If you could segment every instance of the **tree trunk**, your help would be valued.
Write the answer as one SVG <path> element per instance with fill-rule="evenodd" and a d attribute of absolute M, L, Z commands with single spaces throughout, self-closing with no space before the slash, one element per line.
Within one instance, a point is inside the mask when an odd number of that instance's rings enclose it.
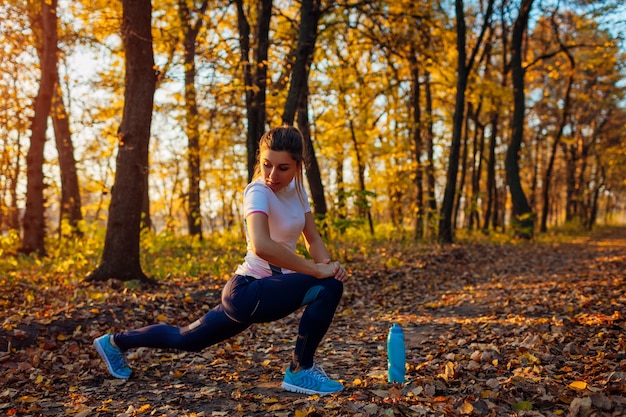
<path fill-rule="evenodd" d="M 485 211 L 482 228 L 484 233 L 488 232 L 490 223 L 496 216 L 496 186 L 495 181 L 496 147 L 499 124 L 499 114 L 498 105 L 493 108 L 490 122 L 491 130 L 491 134 L 489 144 L 489 153 L 487 164 L 487 184 L 486 182 L 487 196 L 485 206 Z"/>
<path fill-rule="evenodd" d="M 415 162 L 416 208 L 416 212 L 414 235 L 414 240 L 421 240 L 424 235 L 424 211 L 425 213 L 424 200 L 423 180 L 424 174 L 421 159 L 423 150 L 422 129 L 422 119 L 420 99 L 420 91 L 421 87 L 420 78 L 420 74 L 415 50 L 411 48 L 409 59 L 411 67 L 411 103 L 412 117 L 413 151 Z"/>
<path fill-rule="evenodd" d="M 144 281 L 149 281 L 141 268 L 139 255 L 140 251 L 140 229 L 142 202 L 146 176 L 148 171 L 148 153 L 155 86 L 157 75 L 154 68 L 151 27 L 151 0 L 123 0 L 123 20 L 121 29 L 126 59 L 125 72 L 125 98 L 122 122 L 118 132 L 119 140 L 115 180 L 112 190 L 104 248 L 100 265 L 87 277 L 87 281 L 105 280 L 112 278 L 123 280 L 138 279 Z"/>
<path fill-rule="evenodd" d="M 299 97 L 301 102 L 298 112 L 298 126 L 303 135 L 305 147 L 306 176 L 308 181 L 311 194 L 311 198 L 313 203 L 313 211 L 316 217 L 321 220 L 324 219 L 327 213 L 327 207 L 324 192 L 324 188 L 321 179 L 321 173 L 314 149 L 313 143 L 311 138 L 310 125 L 308 117 L 308 87 L 305 85 L 303 94 Z"/>
<path fill-rule="evenodd" d="M 490 23 L 493 10 L 494 0 L 489 0 L 484 16 L 483 24 L 471 54 L 468 60 L 466 50 L 466 29 L 463 0 L 455 0 L 455 7 L 457 30 L 457 78 L 455 104 L 455 108 L 453 116 L 453 129 L 445 191 L 440 214 L 438 240 L 443 243 L 452 243 L 454 236 L 452 225 L 452 219 L 456 190 L 459 159 L 465 107 L 465 94 L 469 74 L 473 66 L 480 46 Z"/>
<path fill-rule="evenodd" d="M 525 239 L 530 239 L 533 235 L 533 226 L 534 222 L 532 210 L 523 191 L 519 171 L 519 154 L 523 137 L 525 114 L 525 102 L 524 81 L 525 71 L 522 64 L 523 48 L 523 41 L 533 0 L 522 0 L 518 17 L 513 27 L 511 48 L 512 52 L 511 63 L 514 99 L 514 105 L 512 125 L 512 133 L 505 160 L 506 175 L 512 202 L 512 227 L 516 236 Z"/>
<path fill-rule="evenodd" d="M 344 173 L 344 160 L 341 156 L 337 157 L 335 171 L 337 180 L 337 196 L 335 212 L 338 220 L 336 221 L 338 230 L 343 234 L 347 229 L 347 207 L 346 194 L 343 171 Z"/>
<path fill-rule="evenodd" d="M 16 152 L 17 158 L 13 172 L 9 179 L 9 193 L 11 197 L 11 202 L 9 208 L 8 206 L 7 222 L 8 229 L 16 230 L 20 230 L 20 210 L 18 204 L 18 186 L 21 170 L 21 158 L 22 152 L 21 142 L 18 135 L 16 142 Z"/>
<path fill-rule="evenodd" d="M 56 0 L 49 1 L 42 0 L 40 14 L 38 22 L 41 26 L 42 41 L 41 54 L 41 71 L 42 75 L 38 92 L 34 104 L 34 114 L 31 124 L 31 133 L 30 146 L 27 156 L 27 179 L 26 206 L 23 221 L 23 236 L 20 251 L 28 254 L 34 252 L 42 256 L 46 254 L 44 242 L 45 236 L 45 221 L 44 180 L 43 169 L 44 157 L 43 152 L 46 138 L 47 120 L 50 113 L 57 69 L 57 31 Z"/>
<path fill-rule="evenodd" d="M 482 175 L 485 140 L 485 130 L 483 125 L 481 125 L 479 116 L 482 108 L 481 104 L 475 114 L 474 121 L 475 127 L 473 152 L 472 155 L 472 169 L 471 190 L 471 194 L 469 198 L 469 222 L 468 226 L 470 230 L 472 230 L 480 225 L 480 216 L 478 208 L 481 181 Z"/>
<path fill-rule="evenodd" d="M 590 203 L 589 214 L 587 218 L 586 225 L 587 230 L 591 230 L 595 224 L 597 220 L 598 210 L 598 203 L 600 195 L 600 191 L 604 188 L 604 179 L 605 175 L 601 166 L 598 166 L 596 170 L 596 179 Z M 597 165 L 601 162 L 596 161 Z"/>
<path fill-rule="evenodd" d="M 321 16 L 320 0 L 303 0 L 301 8 L 299 34 L 289 89 L 282 118 L 284 123 L 292 126 L 297 109 L 300 104 L 300 97 L 303 93 L 308 83 L 309 70 L 315 49 L 317 37 L 318 23 Z"/>
<path fill-rule="evenodd" d="M 576 144 L 562 144 L 562 148 L 565 159 L 566 202 L 565 211 L 566 212 L 565 221 L 569 222 L 574 219 L 576 212 L 576 203 L 575 199 L 576 193 L 575 191 L 576 187 L 576 171 L 577 149 Z"/>
<path fill-rule="evenodd" d="M 434 134 L 433 111 L 431 85 L 430 78 L 431 80 L 430 72 L 426 72 L 424 85 L 425 89 L 425 93 L 426 129 L 427 162 L 425 171 L 427 179 L 426 183 L 427 185 L 427 209 L 426 224 L 429 229 L 429 235 L 432 236 L 433 234 L 431 230 L 433 226 L 431 219 L 437 212 L 436 189 L 436 182 L 434 170 Z"/>
<path fill-rule="evenodd" d="M 502 99 L 498 96 L 492 96 L 491 100 L 493 109 L 490 116 L 491 135 L 489 145 L 489 157 L 487 167 L 487 198 L 483 227 L 483 233 L 487 234 L 490 226 L 495 230 L 497 228 L 499 216 L 498 191 L 496 183 L 496 150 L 500 128 L 500 113 L 502 105 Z M 508 57 L 508 25 L 505 19 L 505 4 L 501 3 L 500 16 L 500 28 L 502 35 L 502 46 L 500 56 L 501 72 L 502 74 L 500 82 L 501 89 L 505 89 L 508 84 L 507 78 L 508 72 L 507 55 Z"/>
<path fill-rule="evenodd" d="M 201 159 L 199 118 L 199 114 L 197 102 L 197 96 L 195 84 L 196 70 L 195 62 L 197 37 L 203 23 L 202 17 L 208 5 L 208 0 L 204 0 L 198 11 L 197 21 L 192 22 L 192 16 L 186 1 L 178 0 L 179 12 L 183 33 L 185 83 L 184 92 L 186 111 L 186 125 L 185 129 L 188 140 L 188 181 L 189 187 L 187 201 L 187 216 L 189 235 L 202 238 L 202 221 L 200 191 L 200 174 Z"/>
<path fill-rule="evenodd" d="M 365 165 L 362 158 L 354 126 L 353 120 L 351 118 L 349 122 L 351 137 L 354 146 L 357 166 L 359 185 L 360 188 L 356 204 L 361 218 L 367 218 L 369 229 L 371 235 L 374 235 L 374 229 L 368 197 L 368 193 L 366 189 L 364 171 L 365 173 Z"/>
<path fill-rule="evenodd" d="M 460 160 L 461 168 L 460 177 L 455 195 L 455 199 L 452 220 L 453 230 L 456 230 L 459 216 L 459 211 L 462 207 L 461 200 L 463 196 L 466 196 L 465 187 L 466 189 L 466 181 L 468 166 L 468 156 L 470 129 L 470 122 L 472 118 L 473 106 L 471 102 L 468 105 L 467 114 L 464 121 L 464 127 L 461 152 Z M 467 207 L 463 207 L 465 212 L 467 213 Z M 467 203 L 467 198 L 465 200 Z"/>
<path fill-rule="evenodd" d="M 269 43 L 269 32 L 272 8 L 272 0 L 262 0 L 256 2 L 258 9 L 256 13 L 257 19 L 255 36 L 256 44 L 253 49 L 254 60 L 250 59 L 250 45 L 251 29 L 245 13 L 243 0 L 236 0 L 240 43 L 242 59 L 248 127 L 246 144 L 247 148 L 247 159 L 248 181 L 252 179 L 256 163 L 259 141 L 265 130 L 266 118 L 266 100 L 267 66 Z"/>
<path fill-rule="evenodd" d="M 327 211 L 327 207 L 324 194 L 324 190 L 319 167 L 311 138 L 308 115 L 308 83 L 309 71 L 313 58 L 317 37 L 318 23 L 321 16 L 321 2 L 317 0 L 304 0 L 301 7 L 299 35 L 291 79 L 282 119 L 285 124 L 292 125 L 297 112 L 298 117 L 298 126 L 303 135 L 305 143 L 306 169 L 306 174 L 310 189 L 314 212 L 318 218 L 325 218 Z"/>
<path fill-rule="evenodd" d="M 464 7 L 463 0 L 456 0 L 457 44 L 457 76 L 455 106 L 453 117 L 453 128 L 448 165 L 445 191 L 440 216 L 438 238 L 441 243 L 451 243 L 453 240 L 452 219 L 456 191 L 458 168 L 460 153 L 465 105 L 465 93 L 467 85 L 468 71 L 466 64 L 466 28 L 464 16 Z"/>
<path fill-rule="evenodd" d="M 74 147 L 71 138 L 71 134 L 69 124 L 69 118 L 63 100 L 62 93 L 57 70 L 55 77 L 55 87 L 52 102 L 52 110 L 51 114 L 59 159 L 61 182 L 60 222 L 59 235 L 61 235 L 63 230 L 63 222 L 67 221 L 72 234 L 83 235 L 79 228 L 79 223 L 82 219 L 80 191 L 76 168 L 76 161 L 74 155 Z"/>

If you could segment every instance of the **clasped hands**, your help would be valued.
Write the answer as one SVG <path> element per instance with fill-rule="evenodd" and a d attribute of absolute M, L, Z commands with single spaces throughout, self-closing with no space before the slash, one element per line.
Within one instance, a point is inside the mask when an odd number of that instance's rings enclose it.
<path fill-rule="evenodd" d="M 337 280 L 341 282 L 345 282 L 347 280 L 348 276 L 346 271 L 341 264 L 337 261 L 333 261 L 332 263 L 330 259 L 326 259 L 322 262 L 316 264 L 320 273 L 317 278 L 326 278 L 333 277 Z"/>

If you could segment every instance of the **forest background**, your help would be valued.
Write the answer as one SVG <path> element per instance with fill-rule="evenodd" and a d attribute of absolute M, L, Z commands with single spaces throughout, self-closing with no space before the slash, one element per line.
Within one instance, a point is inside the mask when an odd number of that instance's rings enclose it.
<path fill-rule="evenodd" d="M 337 1 L 104 1 L 8 0 L 0 4 L 0 142 L 0 306 L 4 314 L 0 331 L 0 409 L 10 415 L 130 415 L 313 415 L 537 415 L 622 415 L 625 409 L 624 312 L 624 228 L 599 229 L 596 225 L 625 223 L 626 113 L 624 103 L 624 3 L 617 1 Z M 219 290 L 245 250 L 240 215 L 241 191 L 249 180 L 261 132 L 283 123 L 298 125 L 307 142 L 307 185 L 313 208 L 334 257 L 347 264 L 352 280 L 322 353 L 337 362 L 332 372 L 345 382 L 347 394 L 327 400 L 275 394 L 297 315 L 256 329 L 215 349 L 196 354 L 142 351 L 133 355 L 138 380 L 110 381 L 91 347 L 92 338 L 109 330 L 161 321 L 184 324 L 219 301 Z M 385 385 L 383 343 L 390 322 L 401 321 L 407 332 L 409 382 L 403 386 Z M 562 231 L 592 229 L 592 238 L 571 237 Z"/>
<path fill-rule="evenodd" d="M 146 78 L 154 77 L 154 94 L 144 90 L 143 104 L 154 102 L 147 125 L 139 135 L 146 152 L 139 175 L 120 173 L 119 149 L 123 148 L 123 116 L 131 124 L 128 76 L 129 58 L 122 25 L 122 3 L 82 2 L 5 2 L 2 8 L 1 138 L 0 229 L 5 236 L 12 230 L 21 233 L 21 251 L 45 253 L 44 238 L 52 232 L 62 236 L 107 223 L 116 171 L 125 196 L 143 194 L 141 224 L 157 233 L 170 232 L 200 236 L 239 227 L 241 191 L 250 177 L 259 136 L 271 125 L 297 123 L 310 146 L 307 171 L 310 194 L 317 217 L 343 230 L 362 226 L 373 235 L 378 227 L 396 236 L 452 242 L 458 230 L 507 231 L 526 237 L 569 222 L 589 228 L 596 223 L 624 220 L 625 153 L 624 6 L 618 2 L 430 2 L 265 2 L 144 2 L 141 7 L 150 8 L 149 53 L 155 61 Z M 121 221 L 135 223 L 138 217 L 125 212 Z"/>

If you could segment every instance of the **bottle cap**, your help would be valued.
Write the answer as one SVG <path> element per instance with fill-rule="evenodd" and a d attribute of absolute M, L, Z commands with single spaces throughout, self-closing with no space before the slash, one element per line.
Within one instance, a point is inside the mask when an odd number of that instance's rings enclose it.
<path fill-rule="evenodd" d="M 401 327 L 398 323 L 394 323 L 391 328 L 390 330 L 393 332 L 402 332 L 402 328 Z"/>

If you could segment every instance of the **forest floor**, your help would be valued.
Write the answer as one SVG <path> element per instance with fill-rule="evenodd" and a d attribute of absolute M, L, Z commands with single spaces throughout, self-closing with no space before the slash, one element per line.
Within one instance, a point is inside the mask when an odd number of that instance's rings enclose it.
<path fill-rule="evenodd" d="M 229 341 L 194 354 L 141 348 L 128 355 L 134 374 L 129 380 L 112 379 L 91 345 L 94 338 L 104 333 L 161 321 L 184 326 L 218 303 L 224 278 L 171 278 L 160 288 L 129 289 L 115 281 L 71 284 L 48 282 L 45 277 L 30 276 L 22 281 L 0 279 L 0 306 L 3 311 L 0 332 L 0 416 L 296 416 L 626 416 L 626 229 L 614 228 L 558 243 L 473 243 L 400 249 L 365 248 L 345 261 L 351 275 L 337 314 L 316 358 L 332 377 L 341 380 L 346 388 L 339 394 L 321 397 L 284 392 L 280 386 L 292 350 L 299 314 L 268 324 L 256 325 Z M 407 377 L 405 384 L 388 384 L 386 374 L 386 335 L 394 321 L 402 325 L 406 335 Z"/>

